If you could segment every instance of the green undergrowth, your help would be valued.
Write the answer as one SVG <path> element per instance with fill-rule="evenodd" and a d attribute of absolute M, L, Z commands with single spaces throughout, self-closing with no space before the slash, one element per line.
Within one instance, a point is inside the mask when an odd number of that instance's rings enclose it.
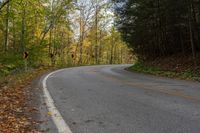
<path fill-rule="evenodd" d="M 0 88 L 4 87 L 8 87 L 12 86 L 19 85 L 26 82 L 28 80 L 33 79 L 43 73 L 49 70 L 53 70 L 53 68 L 41 67 L 42 68 L 30 69 L 27 71 L 22 71 L 15 74 L 10 74 L 5 76 L 1 76 L 0 79 Z"/>
<path fill-rule="evenodd" d="M 24 68 L 20 69 L 16 69 L 14 72 L 10 70 L 13 70 L 8 68 L 8 72 L 7 74 L 3 73 L 5 74 L 0 73 L 0 88 L 6 86 L 20 85 L 21 83 L 26 82 L 27 79 L 33 79 L 42 74 L 45 73 L 60 69 L 72 67 L 76 67 L 71 65 L 70 66 L 68 65 L 58 65 L 54 67 L 48 66 L 42 66 L 34 68 L 35 67 L 29 67 L 27 71 L 24 70 Z M 2 72 L 2 69 L 1 70 Z"/>
<path fill-rule="evenodd" d="M 159 76 L 171 78 L 181 79 L 188 80 L 199 81 L 200 83 L 200 75 L 195 75 L 197 74 L 192 73 L 192 70 L 187 70 L 182 72 L 178 72 L 170 71 L 163 70 L 157 67 L 147 66 L 142 63 L 138 62 L 137 63 L 129 68 L 130 72 L 131 71 L 142 73 L 154 75 Z"/>

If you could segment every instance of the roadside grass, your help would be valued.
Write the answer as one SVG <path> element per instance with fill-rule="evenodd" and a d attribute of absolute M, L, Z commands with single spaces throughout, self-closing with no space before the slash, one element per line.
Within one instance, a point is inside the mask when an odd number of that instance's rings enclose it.
<path fill-rule="evenodd" d="M 128 70 L 135 72 L 149 74 L 159 76 L 171 78 L 180 79 L 186 80 L 199 81 L 200 83 L 200 75 L 197 75 L 191 72 L 193 71 L 189 69 L 187 70 L 182 72 L 178 72 L 172 71 L 163 70 L 157 67 L 147 66 L 142 63 L 138 62 L 136 63 L 134 63 L 136 64 L 128 68 Z"/>

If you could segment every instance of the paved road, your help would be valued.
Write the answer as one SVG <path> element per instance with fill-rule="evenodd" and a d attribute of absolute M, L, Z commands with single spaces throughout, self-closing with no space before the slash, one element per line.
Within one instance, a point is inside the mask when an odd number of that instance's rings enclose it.
<path fill-rule="evenodd" d="M 200 84 L 194 82 L 175 80 L 147 75 L 134 73 L 123 70 L 130 65 L 109 65 L 105 66 L 90 66 L 66 69 L 50 76 L 47 81 L 47 87 L 55 103 L 55 105 L 72 131 L 74 133 L 200 133 Z"/>

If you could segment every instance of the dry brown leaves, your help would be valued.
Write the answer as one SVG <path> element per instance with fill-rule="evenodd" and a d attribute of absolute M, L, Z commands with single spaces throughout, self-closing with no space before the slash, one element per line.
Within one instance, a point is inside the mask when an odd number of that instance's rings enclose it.
<path fill-rule="evenodd" d="M 30 76 L 26 76 L 25 78 L 21 79 L 18 80 L 18 81 L 11 85 L 8 84 L 0 87 L 0 133 L 35 133 L 39 132 L 33 126 L 35 122 L 31 119 L 30 115 L 27 110 L 30 110 L 27 104 L 29 99 L 28 98 L 30 94 L 30 89 L 27 88 L 27 87 L 30 83 L 33 77 L 39 74 L 40 72 L 36 73 L 35 73 Z M 15 79 L 15 78 L 11 80 L 11 81 Z"/>
<path fill-rule="evenodd" d="M 192 70 L 192 73 L 196 75 L 200 75 L 200 60 L 198 60 L 200 57 L 200 53 L 197 53 L 196 56 L 197 61 L 196 59 L 197 66 L 195 68 L 194 63 L 192 55 L 186 55 L 178 54 L 163 58 L 164 57 L 159 57 L 156 59 L 152 61 L 152 60 L 146 62 L 147 67 L 148 66 L 152 66 L 161 68 L 162 70 L 178 72 L 183 72 L 188 70 Z"/>

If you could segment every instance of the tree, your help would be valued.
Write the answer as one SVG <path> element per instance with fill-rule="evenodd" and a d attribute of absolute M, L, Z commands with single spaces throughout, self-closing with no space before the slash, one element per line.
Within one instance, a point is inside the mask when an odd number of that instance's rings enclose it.
<path fill-rule="evenodd" d="M 106 12 L 107 9 L 110 12 L 110 3 L 106 0 L 101 1 L 99 0 L 95 0 L 85 1 L 81 0 L 76 3 L 71 0 L 4 0 L 0 7 L 0 64 L 0 74 L 8 74 L 14 71 L 29 70 L 27 69 L 43 66 L 65 66 L 89 64 L 104 64 L 109 63 L 110 58 L 108 59 L 106 55 L 110 52 L 111 27 L 112 27 L 111 21 L 113 16 Z M 117 63 L 119 51 L 123 44 L 124 52 L 129 53 L 129 50 L 124 46 L 124 42 L 119 41 L 115 47 L 113 47 L 113 62 Z M 25 53 L 28 58 L 23 57 Z"/>
<path fill-rule="evenodd" d="M 198 14 L 200 13 L 199 7 L 197 5 L 200 1 L 192 0 L 155 0 L 130 0 L 124 1 L 120 0 L 116 0 L 115 10 L 118 15 L 117 24 L 118 24 L 118 28 L 122 34 L 123 38 L 136 53 L 141 60 L 153 60 L 159 56 L 164 57 L 174 54 L 181 53 L 185 55 L 188 54 L 192 54 L 195 65 L 196 64 L 196 60 L 195 56 L 197 52 L 200 52 L 199 45 L 200 47 L 199 39 L 199 35 L 200 23 Z"/>
<path fill-rule="evenodd" d="M 1 4 L 0 7 L 0 13 L 2 9 L 11 2 L 11 0 L 7 0 Z"/>

